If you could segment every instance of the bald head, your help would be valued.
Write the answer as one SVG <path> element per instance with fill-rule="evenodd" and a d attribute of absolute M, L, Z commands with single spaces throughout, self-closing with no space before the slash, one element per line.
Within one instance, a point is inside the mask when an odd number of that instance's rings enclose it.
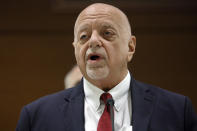
<path fill-rule="evenodd" d="M 75 21 L 74 34 L 76 37 L 76 32 L 78 27 L 79 21 L 82 21 L 83 20 L 85 15 L 88 15 L 90 18 L 90 16 L 95 17 L 93 16 L 98 17 L 98 15 L 96 14 L 106 15 L 110 13 L 110 14 L 118 19 L 120 19 L 120 21 L 119 26 L 124 29 L 125 32 L 127 32 L 129 38 L 131 35 L 131 27 L 129 23 L 128 19 L 124 12 L 123 12 L 119 9 L 118 8 L 108 4 L 100 3 L 95 3 L 93 4 L 92 4 L 87 7 L 83 10 L 82 11 L 77 18 L 76 23 Z"/>
<path fill-rule="evenodd" d="M 127 64 L 131 60 L 133 55 L 135 51 L 135 36 L 131 36 L 131 29 L 128 20 L 127 16 L 119 9 L 111 5 L 99 3 L 97 3 L 89 6 L 82 11 L 79 15 L 76 21 L 74 31 L 75 38 L 73 43 L 75 50 L 75 56 L 79 67 L 84 77 L 89 81 L 100 88 L 108 90 L 114 86 L 122 80 L 126 75 L 128 71 Z"/>

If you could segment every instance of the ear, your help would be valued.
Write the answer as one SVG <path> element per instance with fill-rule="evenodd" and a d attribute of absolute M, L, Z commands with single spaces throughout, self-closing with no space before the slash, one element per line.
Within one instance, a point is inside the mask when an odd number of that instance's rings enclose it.
<path fill-rule="evenodd" d="M 75 57 L 76 55 L 76 42 L 74 40 L 72 44 L 73 45 L 74 51 Z"/>
<path fill-rule="evenodd" d="M 72 44 L 75 49 L 75 45 L 76 45 L 74 41 Z"/>
<path fill-rule="evenodd" d="M 132 58 L 134 53 L 135 53 L 136 43 L 136 37 L 132 35 L 129 40 L 128 45 L 129 49 L 127 59 L 128 62 L 130 62 Z"/>

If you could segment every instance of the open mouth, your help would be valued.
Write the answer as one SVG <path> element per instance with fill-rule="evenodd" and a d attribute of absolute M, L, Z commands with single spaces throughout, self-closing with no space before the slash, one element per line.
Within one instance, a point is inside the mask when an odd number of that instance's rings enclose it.
<path fill-rule="evenodd" d="M 92 55 L 91 57 L 90 55 L 90 60 L 97 60 L 101 57 L 97 55 Z"/>
<path fill-rule="evenodd" d="M 101 57 L 100 55 L 96 54 L 91 54 L 88 56 L 88 60 L 95 61 L 99 60 Z"/>

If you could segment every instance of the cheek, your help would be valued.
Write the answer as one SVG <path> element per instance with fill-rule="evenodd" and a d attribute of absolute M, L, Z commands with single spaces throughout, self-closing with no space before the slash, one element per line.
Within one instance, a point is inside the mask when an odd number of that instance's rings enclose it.
<path fill-rule="evenodd" d="M 79 62 L 81 63 L 79 64 L 84 63 L 85 59 L 84 60 L 86 52 L 87 49 L 85 45 L 81 45 L 83 46 L 77 46 L 75 50 L 76 58 L 78 61 Z"/>
<path fill-rule="evenodd" d="M 119 64 L 124 63 L 125 60 L 126 62 L 127 58 L 127 54 L 128 50 L 127 50 L 126 46 L 121 46 L 122 43 L 118 43 L 114 44 L 113 48 L 111 50 L 111 56 L 114 63 L 115 64 Z"/>
<path fill-rule="evenodd" d="M 111 44 L 113 43 L 110 43 L 105 46 L 104 47 L 107 57 L 107 62 L 110 68 L 113 67 L 113 66 L 116 62 L 117 53 L 113 45 Z"/>
<path fill-rule="evenodd" d="M 114 51 L 116 44 L 115 43 L 106 41 L 102 41 L 102 45 L 105 50 L 106 53 L 109 60 L 110 60 L 114 57 L 112 57 L 115 52 L 115 49 Z"/>

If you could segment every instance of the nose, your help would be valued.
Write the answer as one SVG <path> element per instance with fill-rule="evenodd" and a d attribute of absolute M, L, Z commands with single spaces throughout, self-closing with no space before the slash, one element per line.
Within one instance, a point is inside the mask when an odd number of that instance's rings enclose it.
<path fill-rule="evenodd" d="M 91 35 L 91 37 L 89 41 L 89 47 L 91 48 L 100 47 L 102 44 L 100 40 L 100 37 L 97 31 L 93 31 Z"/>

